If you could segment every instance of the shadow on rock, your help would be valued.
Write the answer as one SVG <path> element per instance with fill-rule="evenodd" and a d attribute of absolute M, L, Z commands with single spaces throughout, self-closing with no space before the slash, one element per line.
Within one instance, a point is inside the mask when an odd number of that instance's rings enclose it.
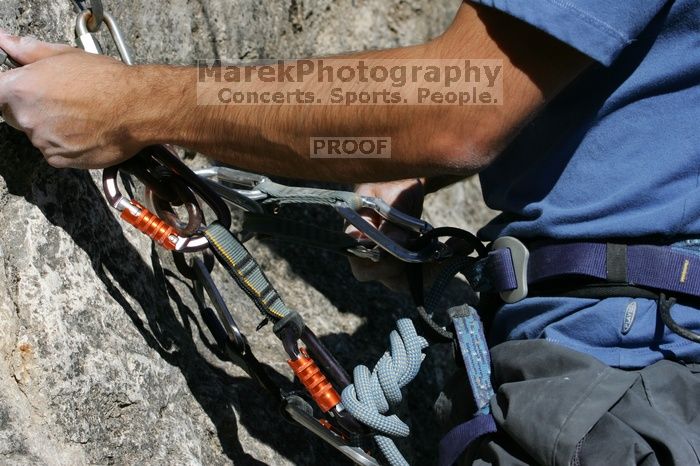
<path fill-rule="evenodd" d="M 316 458 L 334 458 L 335 453 L 308 433 L 283 421 L 270 399 L 251 379 L 231 376 L 207 361 L 196 346 L 192 332 L 196 331 L 206 345 L 207 338 L 194 314 L 166 277 L 170 273 L 163 269 L 156 251 L 152 251 L 150 268 L 123 235 L 120 223 L 116 221 L 88 172 L 72 170 L 56 170 L 47 165 L 23 135 L 0 124 L 0 175 L 5 181 L 11 194 L 24 197 L 27 201 L 37 206 L 52 225 L 62 228 L 89 257 L 93 269 L 110 295 L 124 310 L 149 346 L 165 361 L 181 371 L 193 396 L 216 427 L 219 441 L 226 455 L 237 464 L 263 464 L 245 452 L 238 437 L 236 417 L 233 406 L 241 413 L 241 421 L 252 436 L 297 464 L 308 464 L 310 459 L 305 456 L 306 445 L 313 444 Z M 269 374 L 277 380 L 284 380 L 283 376 L 270 369 Z M 139 310 L 132 307 L 127 296 L 137 301 Z"/>

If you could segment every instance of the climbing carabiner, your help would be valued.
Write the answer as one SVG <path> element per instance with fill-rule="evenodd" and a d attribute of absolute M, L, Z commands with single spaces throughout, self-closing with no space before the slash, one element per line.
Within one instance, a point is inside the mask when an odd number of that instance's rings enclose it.
<path fill-rule="evenodd" d="M 91 10 L 84 10 L 78 14 L 75 28 L 77 41 L 80 48 L 89 53 L 96 54 L 102 54 L 102 48 L 100 44 L 93 34 L 97 29 L 91 29 L 91 20 L 96 17 Z M 133 64 L 132 55 L 126 42 L 122 32 L 117 22 L 109 13 L 102 12 L 102 20 L 106 25 L 114 42 L 123 63 L 129 65 Z"/>
<path fill-rule="evenodd" d="M 103 188 L 105 196 L 112 207 L 121 213 L 121 218 L 151 238 L 167 250 L 181 252 L 195 252 L 209 248 L 209 242 L 203 234 L 194 234 L 190 236 L 181 236 L 175 227 L 159 217 L 137 201 L 124 196 L 119 189 L 117 179 L 119 171 L 118 167 L 111 167 L 103 170 Z"/>
<path fill-rule="evenodd" d="M 256 189 L 257 185 L 266 179 L 266 177 L 225 167 L 214 166 L 208 168 L 195 171 L 198 176 L 205 180 L 214 191 L 226 201 L 247 212 L 262 213 L 263 209 L 259 202 L 268 198 L 268 195 Z M 213 181 L 218 178 L 219 182 Z"/>
<path fill-rule="evenodd" d="M 350 254 L 375 261 L 380 259 L 380 249 L 404 262 L 411 263 L 420 263 L 444 260 L 452 255 L 450 248 L 439 242 L 434 241 L 415 251 L 398 244 L 377 228 L 364 219 L 359 211 L 366 209 L 373 210 L 386 221 L 417 235 L 425 236 L 434 230 L 433 226 L 424 220 L 406 214 L 392 207 L 380 198 L 361 196 L 352 192 L 288 186 L 277 183 L 264 176 L 225 167 L 212 167 L 196 171 L 200 177 L 204 178 L 213 189 L 228 202 L 248 212 L 263 213 L 262 204 L 286 204 L 291 203 L 327 205 L 333 207 L 346 221 L 354 226 L 369 240 L 369 244 L 359 244 L 346 250 Z"/>
<path fill-rule="evenodd" d="M 88 27 L 91 33 L 97 32 L 101 26 L 101 25 L 104 20 L 104 9 L 101 0 L 90 0 L 90 9 L 92 16 L 88 23 Z"/>
<path fill-rule="evenodd" d="M 126 198 L 118 191 L 116 180 L 117 170 L 107 169 L 103 178 L 105 194 L 115 200 L 110 199 L 110 204 L 121 213 L 121 218 L 148 236 L 168 250 L 180 252 L 194 252 L 206 249 L 209 245 L 207 239 L 199 233 L 188 237 L 180 236 L 175 228 L 135 200 Z"/>

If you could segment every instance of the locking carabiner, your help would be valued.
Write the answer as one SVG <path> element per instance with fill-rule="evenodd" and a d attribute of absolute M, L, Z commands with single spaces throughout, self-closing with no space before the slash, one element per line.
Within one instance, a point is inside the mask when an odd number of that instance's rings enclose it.
<path fill-rule="evenodd" d="M 209 242 L 203 234 L 195 234 L 191 236 L 181 236 L 174 227 L 138 202 L 123 195 L 119 189 L 117 181 L 119 167 L 109 167 L 103 171 L 103 191 L 110 205 L 121 213 L 121 218 L 151 238 L 167 250 L 179 252 L 195 252 L 209 248 Z"/>

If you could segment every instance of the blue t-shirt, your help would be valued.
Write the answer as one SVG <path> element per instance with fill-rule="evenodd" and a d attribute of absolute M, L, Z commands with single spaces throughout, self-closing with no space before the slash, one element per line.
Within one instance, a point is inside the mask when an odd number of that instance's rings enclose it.
<path fill-rule="evenodd" d="M 700 0 L 471 0 L 497 8 L 544 31 L 594 59 L 595 63 L 564 91 L 519 135 L 500 158 L 480 175 L 485 199 L 490 208 L 504 212 L 479 232 L 485 240 L 507 235 L 520 238 L 593 239 L 664 237 L 670 245 L 682 236 L 700 238 Z M 565 298 L 529 298 L 518 304 L 503 306 L 494 317 L 493 340 L 544 338 L 592 355 L 610 365 L 628 368 L 644 366 L 664 358 L 700 362 L 700 346 L 674 334 L 660 322 L 655 301 L 615 297 L 603 301 Z M 700 331 L 700 310 L 677 305 L 672 312 L 679 324 Z"/>

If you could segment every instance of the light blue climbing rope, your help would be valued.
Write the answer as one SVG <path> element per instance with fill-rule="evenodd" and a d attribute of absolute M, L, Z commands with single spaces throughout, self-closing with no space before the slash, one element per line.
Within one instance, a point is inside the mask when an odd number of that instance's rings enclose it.
<path fill-rule="evenodd" d="M 410 428 L 394 414 L 384 415 L 388 410 L 401 402 L 402 398 L 401 388 L 413 380 L 418 373 L 424 356 L 422 350 L 428 346 L 428 342 L 416 332 L 413 322 L 409 319 L 400 319 L 397 323 L 397 329 L 390 334 L 390 350 L 382 356 L 372 372 L 365 366 L 357 366 L 353 372 L 354 383 L 345 388 L 342 393 L 343 405 L 353 417 L 379 433 L 374 438 L 386 459 L 392 466 L 409 465 L 390 437 L 408 437 Z"/>

